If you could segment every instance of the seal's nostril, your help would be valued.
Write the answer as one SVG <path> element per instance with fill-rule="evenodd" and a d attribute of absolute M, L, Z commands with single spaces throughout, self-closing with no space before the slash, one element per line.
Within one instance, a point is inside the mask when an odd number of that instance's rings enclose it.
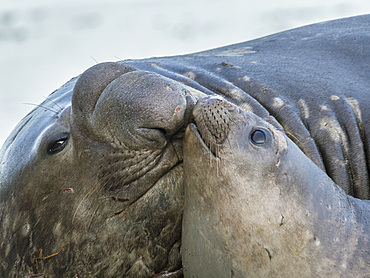
<path fill-rule="evenodd" d="M 165 129 L 161 128 L 155 128 L 155 131 L 156 129 L 159 133 L 164 134 L 162 135 L 166 137 L 167 133 L 167 131 Z"/>

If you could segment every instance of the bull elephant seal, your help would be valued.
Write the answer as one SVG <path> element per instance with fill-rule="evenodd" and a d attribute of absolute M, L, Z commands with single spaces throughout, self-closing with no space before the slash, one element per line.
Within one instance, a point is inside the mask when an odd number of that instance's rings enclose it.
<path fill-rule="evenodd" d="M 47 101 L 27 116 L 12 134 L 1 154 L 0 199 L 0 277 L 21 277 L 41 273 L 48 277 L 162 277 L 182 277 L 181 267 L 180 244 L 183 198 L 182 151 L 181 140 L 188 115 L 187 108 L 192 106 L 193 101 L 184 86 L 157 74 L 135 70 L 119 64 L 104 63 L 89 69 L 76 80 L 71 81 L 50 96 Z"/>
<path fill-rule="evenodd" d="M 349 196 L 337 185 L 316 165 L 283 133 L 254 114 L 244 111 L 224 100 L 212 97 L 199 101 L 194 110 L 195 124 L 191 124 L 186 130 L 184 146 L 184 173 L 185 195 L 182 242 L 184 273 L 184 277 L 365 277 L 369 276 L 370 258 L 370 201 L 357 199 Z"/>
<path fill-rule="evenodd" d="M 182 141 L 184 127 L 187 123 L 195 98 L 207 95 L 221 95 L 241 108 L 253 112 L 277 128 L 282 128 L 301 150 L 349 194 L 364 199 L 370 198 L 369 176 L 370 104 L 368 96 L 370 63 L 370 35 L 368 31 L 370 16 L 366 15 L 307 26 L 247 42 L 202 52 L 181 56 L 131 60 L 96 65 L 64 85 L 21 121 L 0 150 L 0 259 L 0 277 L 22 276 L 39 272 L 49 276 L 73 277 L 78 276 L 106 277 L 123 276 L 130 277 L 181 276 L 180 242 L 183 200 Z"/>

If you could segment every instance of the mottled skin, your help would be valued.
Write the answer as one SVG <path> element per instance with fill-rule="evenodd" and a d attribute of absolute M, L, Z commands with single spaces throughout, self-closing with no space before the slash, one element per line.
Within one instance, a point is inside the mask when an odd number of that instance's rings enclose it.
<path fill-rule="evenodd" d="M 276 126 L 282 126 L 285 132 L 301 150 L 350 195 L 364 199 L 370 199 L 369 175 L 370 147 L 370 104 L 369 100 L 370 86 L 369 74 L 370 70 L 370 15 L 356 17 L 321 23 L 287 31 L 255 40 L 189 55 L 124 62 L 142 70 L 154 71 L 195 88 L 207 94 L 218 94 L 244 109 L 252 112 Z"/>
<path fill-rule="evenodd" d="M 189 120 L 190 111 L 195 99 L 207 95 L 221 95 L 241 108 L 254 113 L 288 135 L 306 155 L 348 193 L 362 199 L 369 199 L 368 161 L 370 106 L 368 99 L 369 81 L 369 15 L 303 27 L 252 41 L 189 55 L 98 64 L 64 85 L 21 121 L 5 143 L 0 153 L 0 257 L 5 259 L 0 262 L 0 276 L 15 277 L 40 272 L 47 276 L 82 277 L 151 277 L 158 274 L 163 275 L 181 276 L 180 242 L 183 199 L 182 142 L 183 130 Z"/>
<path fill-rule="evenodd" d="M 349 196 L 337 185 L 316 165 L 283 133 L 254 114 L 242 110 L 226 101 L 213 98 L 201 99 L 193 110 L 195 123 L 186 129 L 184 144 L 184 179 L 185 197 L 182 240 L 183 270 L 185 277 L 354 277 L 368 277 L 370 273 L 370 201 L 357 199 Z M 264 138 L 254 135 L 257 130 L 264 133 Z"/>
<path fill-rule="evenodd" d="M 77 81 L 73 80 L 51 95 L 45 103 L 26 117 L 10 137 L 2 154 L 0 229 L 0 251 L 2 259 L 0 263 L 0 277 L 23 277 L 28 274 L 41 272 L 47 277 L 128 277 L 160 277 L 161 273 L 167 277 L 181 277 L 180 241 L 183 199 L 182 182 L 182 158 L 181 141 L 186 115 L 186 107 L 192 99 L 182 85 L 155 74 L 141 71 L 133 71 L 119 64 L 99 64 L 86 71 Z M 154 95 L 165 100 L 161 106 L 146 101 Z M 72 89 L 72 107 L 70 106 Z"/>

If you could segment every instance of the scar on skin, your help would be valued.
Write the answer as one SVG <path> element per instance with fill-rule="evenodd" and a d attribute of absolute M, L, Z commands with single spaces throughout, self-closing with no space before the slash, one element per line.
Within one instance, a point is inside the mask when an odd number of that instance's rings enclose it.
<path fill-rule="evenodd" d="M 285 218 L 282 214 L 281 217 L 281 221 L 279 225 L 280 226 L 282 226 L 284 223 L 284 218 Z"/>
<path fill-rule="evenodd" d="M 112 196 L 112 200 L 113 200 L 117 202 L 124 202 L 129 201 L 129 199 L 123 198 L 119 198 Z"/>
<path fill-rule="evenodd" d="M 234 68 L 240 69 L 241 67 L 226 63 L 227 62 L 222 62 L 221 65 L 225 67 Z"/>

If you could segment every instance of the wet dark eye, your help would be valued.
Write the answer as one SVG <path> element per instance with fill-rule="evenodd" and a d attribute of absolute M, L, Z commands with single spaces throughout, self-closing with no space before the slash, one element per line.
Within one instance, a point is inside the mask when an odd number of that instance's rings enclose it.
<path fill-rule="evenodd" d="M 48 144 L 47 149 L 47 153 L 52 155 L 53 154 L 59 153 L 61 151 L 65 148 L 67 144 L 69 139 L 69 135 L 67 134 L 63 134 L 55 138 Z"/>
<path fill-rule="evenodd" d="M 260 145 L 265 143 L 266 141 L 266 136 L 265 131 L 261 130 L 254 130 L 251 135 L 251 139 L 252 143 L 257 144 L 255 145 Z"/>

